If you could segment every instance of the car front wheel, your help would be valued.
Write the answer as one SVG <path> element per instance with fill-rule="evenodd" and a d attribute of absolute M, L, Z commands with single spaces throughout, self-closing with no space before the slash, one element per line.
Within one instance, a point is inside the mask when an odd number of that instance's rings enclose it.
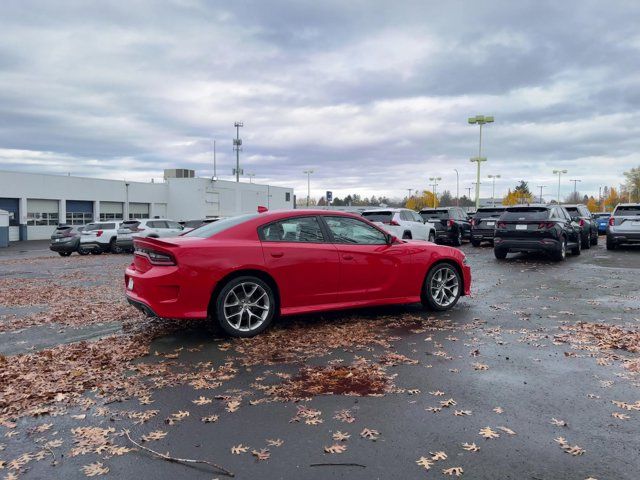
<path fill-rule="evenodd" d="M 257 277 L 249 276 L 242 276 L 229 281 L 221 290 L 216 300 L 216 316 L 219 326 L 229 335 L 235 337 L 252 337 L 262 332 L 270 325 L 274 318 L 276 310 L 276 299 L 272 288 L 265 282 Z"/>
<path fill-rule="evenodd" d="M 440 263 L 431 268 L 425 280 L 422 295 L 422 302 L 424 306 L 436 311 L 445 311 L 455 306 L 461 294 L 462 284 L 462 278 L 455 266 L 449 263 Z"/>
<path fill-rule="evenodd" d="M 71 255 L 71 252 L 58 252 L 59 255 L 63 257 L 67 257 Z"/>

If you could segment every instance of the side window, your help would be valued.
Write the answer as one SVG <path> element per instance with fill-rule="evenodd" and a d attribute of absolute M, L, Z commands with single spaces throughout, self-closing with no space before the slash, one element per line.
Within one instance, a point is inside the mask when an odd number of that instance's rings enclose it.
<path fill-rule="evenodd" d="M 580 206 L 581 213 L 582 211 L 582 216 L 586 217 L 587 218 L 592 218 L 592 216 L 590 212 L 587 207 L 582 206 L 581 208 Z"/>
<path fill-rule="evenodd" d="M 419 214 L 415 212 L 411 212 L 413 217 L 413 221 L 420 223 L 424 223 L 422 218 Z"/>
<path fill-rule="evenodd" d="M 324 217 L 335 242 L 336 243 L 356 244 L 365 245 L 379 245 L 386 244 L 386 235 L 377 229 L 359 220 L 345 217 Z"/>
<path fill-rule="evenodd" d="M 296 217 L 269 224 L 260 228 L 260 237 L 262 241 L 273 242 L 317 243 L 321 243 L 325 241 L 320 225 L 316 217 Z"/>
<path fill-rule="evenodd" d="M 560 217 L 570 221 L 571 220 L 571 216 L 566 209 L 562 208 L 559 208 L 561 214 L 563 215 Z"/>
<path fill-rule="evenodd" d="M 177 222 L 171 221 L 167 221 L 168 228 L 175 229 L 180 229 L 181 227 L 181 225 Z"/>
<path fill-rule="evenodd" d="M 400 211 L 400 216 L 401 220 L 406 221 L 411 221 L 413 220 L 409 217 L 409 213 L 405 211 Z"/>

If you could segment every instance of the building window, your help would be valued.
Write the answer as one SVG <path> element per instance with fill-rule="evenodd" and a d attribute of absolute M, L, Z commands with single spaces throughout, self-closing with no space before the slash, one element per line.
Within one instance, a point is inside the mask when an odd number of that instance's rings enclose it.
<path fill-rule="evenodd" d="M 93 222 L 93 214 L 89 213 L 67 212 L 66 217 L 66 223 L 69 225 L 84 225 Z"/>
<path fill-rule="evenodd" d="M 150 218 L 148 213 L 140 213 L 134 212 L 129 214 L 129 218 L 132 219 L 146 219 Z"/>
<path fill-rule="evenodd" d="M 122 214 L 120 213 L 100 213 L 100 221 L 118 220 L 122 220 Z"/>
<path fill-rule="evenodd" d="M 285 192 L 285 201 L 288 202 L 289 202 L 291 197 L 290 196 L 290 192 Z"/>
<path fill-rule="evenodd" d="M 27 226 L 58 226 L 58 213 L 46 213 L 32 212 L 28 212 L 27 217 Z"/>

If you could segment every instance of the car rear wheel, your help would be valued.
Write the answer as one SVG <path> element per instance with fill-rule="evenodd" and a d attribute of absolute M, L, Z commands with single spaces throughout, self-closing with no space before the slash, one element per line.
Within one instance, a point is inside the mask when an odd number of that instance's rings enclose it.
<path fill-rule="evenodd" d="M 587 233 L 584 238 L 581 239 L 582 247 L 584 249 L 590 249 L 591 245 L 591 242 L 590 233 Z"/>
<path fill-rule="evenodd" d="M 270 325 L 274 318 L 276 310 L 276 302 L 273 290 L 267 283 L 257 277 L 249 276 L 243 276 L 231 280 L 222 288 L 216 300 L 216 315 L 219 326 L 230 336 L 239 337 L 252 337 L 262 332 Z"/>
<path fill-rule="evenodd" d="M 481 243 L 481 241 L 477 240 L 471 240 L 472 246 L 475 247 L 480 247 Z"/>
<path fill-rule="evenodd" d="M 404 232 L 403 235 L 402 239 L 412 239 L 412 235 L 411 232 Z"/>
<path fill-rule="evenodd" d="M 572 255 L 577 256 L 581 254 L 581 250 L 583 245 L 580 239 L 579 239 L 576 244 L 576 246 L 571 249 L 571 251 Z"/>
<path fill-rule="evenodd" d="M 599 236 L 597 230 L 595 234 L 595 235 L 591 237 L 591 245 L 594 246 L 598 245 L 598 240 Z"/>
<path fill-rule="evenodd" d="M 71 255 L 71 252 L 58 252 L 59 255 L 63 257 L 67 257 Z"/>
<path fill-rule="evenodd" d="M 103 253 L 101 249 L 94 249 L 89 252 L 93 255 L 101 255 Z"/>
<path fill-rule="evenodd" d="M 91 252 L 90 251 L 85 249 L 81 247 L 78 247 L 78 253 L 83 256 L 87 255 Z"/>
<path fill-rule="evenodd" d="M 494 249 L 494 254 L 496 258 L 497 259 L 502 260 L 506 259 L 507 255 L 508 255 L 508 251 L 503 249 L 495 248 Z"/>
<path fill-rule="evenodd" d="M 614 242 L 608 238 L 607 237 L 606 244 L 606 249 L 609 250 L 614 250 L 616 249 L 616 245 L 615 242 Z"/>
<path fill-rule="evenodd" d="M 462 233 L 460 229 L 459 228 L 453 239 L 453 245 L 457 247 L 461 246 L 462 244 Z"/>
<path fill-rule="evenodd" d="M 564 261 L 566 258 L 567 247 L 567 243 L 566 238 L 563 237 L 560 243 L 559 247 L 553 255 L 553 259 L 556 261 Z"/>
<path fill-rule="evenodd" d="M 111 252 L 111 253 L 118 254 L 122 253 L 123 251 L 123 249 L 119 246 L 116 243 L 116 239 L 112 239 L 110 242 L 110 246 L 109 248 Z"/>
<path fill-rule="evenodd" d="M 461 294 L 462 286 L 462 278 L 455 266 L 449 263 L 440 263 L 431 268 L 427 276 L 423 287 L 422 298 L 422 304 L 432 310 L 439 311 L 444 311 L 453 307 L 457 302 Z"/>

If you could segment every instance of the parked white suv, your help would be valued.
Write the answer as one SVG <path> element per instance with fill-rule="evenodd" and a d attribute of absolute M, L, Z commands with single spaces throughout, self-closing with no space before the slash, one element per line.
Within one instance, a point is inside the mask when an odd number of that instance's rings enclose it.
<path fill-rule="evenodd" d="M 362 216 L 368 220 L 380 226 L 388 232 L 400 239 L 406 239 L 425 240 L 434 242 L 436 230 L 433 224 L 428 222 L 425 223 L 421 216 L 416 212 L 412 210 L 403 208 L 386 208 L 384 209 L 374 209 L 363 211 Z"/>
<path fill-rule="evenodd" d="M 116 245 L 117 231 L 121 223 L 120 221 L 106 221 L 104 222 L 98 222 L 87 224 L 83 229 L 80 236 L 80 240 L 78 248 L 78 253 L 83 254 L 90 253 L 95 254 L 99 254 L 110 251 L 116 253 L 120 251 Z"/>
<path fill-rule="evenodd" d="M 170 237 L 174 237 L 183 233 L 184 227 L 177 222 L 166 219 L 131 219 L 123 222 L 117 232 L 116 246 L 122 251 L 133 251 L 133 239 L 136 237 L 150 237 L 155 238 Z"/>

